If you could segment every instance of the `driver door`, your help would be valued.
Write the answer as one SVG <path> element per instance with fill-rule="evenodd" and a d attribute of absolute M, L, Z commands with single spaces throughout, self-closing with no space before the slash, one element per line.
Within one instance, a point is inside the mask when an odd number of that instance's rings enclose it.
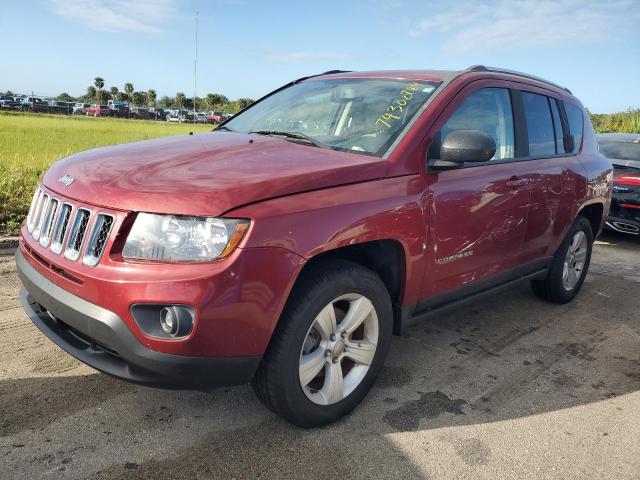
<path fill-rule="evenodd" d="M 492 137 L 496 145 L 496 153 L 489 162 L 467 162 L 456 168 L 434 172 L 436 179 L 430 186 L 430 209 L 427 228 L 431 249 L 430 265 L 426 266 L 425 289 L 432 302 L 447 301 L 447 294 L 470 294 L 488 287 L 493 283 L 501 283 L 518 264 L 525 236 L 530 194 L 527 178 L 526 162 L 516 160 L 515 123 L 509 88 L 468 88 L 459 94 L 463 98 L 437 134 L 429 150 L 429 161 L 439 158 L 440 144 L 447 134 L 457 130 L 478 130 Z"/>

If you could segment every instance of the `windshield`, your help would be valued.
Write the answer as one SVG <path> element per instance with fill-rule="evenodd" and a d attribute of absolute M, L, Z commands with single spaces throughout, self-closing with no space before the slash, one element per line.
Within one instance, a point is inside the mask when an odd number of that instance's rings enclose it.
<path fill-rule="evenodd" d="M 277 136 L 277 132 L 299 133 L 304 135 L 283 137 L 296 142 L 305 136 L 315 144 L 338 150 L 351 151 L 371 155 L 381 156 L 438 86 L 438 82 L 377 79 L 331 79 L 307 81 L 295 84 L 264 99 L 227 122 L 224 126 L 230 130 L 245 133 L 255 132 Z"/>
<path fill-rule="evenodd" d="M 599 142 L 599 148 L 600 152 L 607 157 L 613 159 L 640 161 L 640 143 L 632 142 Z"/>

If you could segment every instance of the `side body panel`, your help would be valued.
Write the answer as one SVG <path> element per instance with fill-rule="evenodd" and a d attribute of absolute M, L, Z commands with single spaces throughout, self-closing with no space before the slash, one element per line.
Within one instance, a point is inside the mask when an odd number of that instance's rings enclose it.
<path fill-rule="evenodd" d="M 423 208 L 426 204 L 427 178 L 420 175 L 408 175 L 375 181 L 331 188 L 271 200 L 233 210 L 228 215 L 253 219 L 255 225 L 246 246 L 250 248 L 279 247 L 287 249 L 307 259 L 327 251 L 346 246 L 376 240 L 395 240 L 401 245 L 404 256 L 405 285 L 402 303 L 414 303 L 424 295 L 421 284 L 424 273 L 426 244 Z"/>

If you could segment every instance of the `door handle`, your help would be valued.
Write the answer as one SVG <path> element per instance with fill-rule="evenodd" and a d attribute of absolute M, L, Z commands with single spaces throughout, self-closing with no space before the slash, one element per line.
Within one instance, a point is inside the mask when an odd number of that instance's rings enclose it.
<path fill-rule="evenodd" d="M 505 182 L 506 186 L 510 188 L 517 188 L 528 184 L 528 180 L 524 178 L 514 177 L 513 176 L 509 180 Z"/>

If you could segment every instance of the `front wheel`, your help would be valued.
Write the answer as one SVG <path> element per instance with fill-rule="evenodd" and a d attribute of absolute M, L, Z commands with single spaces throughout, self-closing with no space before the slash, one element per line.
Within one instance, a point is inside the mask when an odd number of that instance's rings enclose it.
<path fill-rule="evenodd" d="M 591 224 L 584 216 L 578 216 L 574 224 L 555 254 L 550 270 L 544 279 L 534 280 L 531 283 L 534 293 L 541 298 L 556 303 L 566 303 L 572 300 L 580 290 L 586 276 L 590 263 L 594 238 Z"/>
<path fill-rule="evenodd" d="M 350 412 L 361 402 L 373 385 L 383 365 L 389 346 L 393 324 L 390 298 L 385 285 L 375 273 L 359 265 L 345 261 L 330 261 L 304 273 L 291 295 L 263 362 L 252 382 L 256 394 L 265 405 L 289 422 L 302 427 L 315 427 L 335 421 Z"/>

